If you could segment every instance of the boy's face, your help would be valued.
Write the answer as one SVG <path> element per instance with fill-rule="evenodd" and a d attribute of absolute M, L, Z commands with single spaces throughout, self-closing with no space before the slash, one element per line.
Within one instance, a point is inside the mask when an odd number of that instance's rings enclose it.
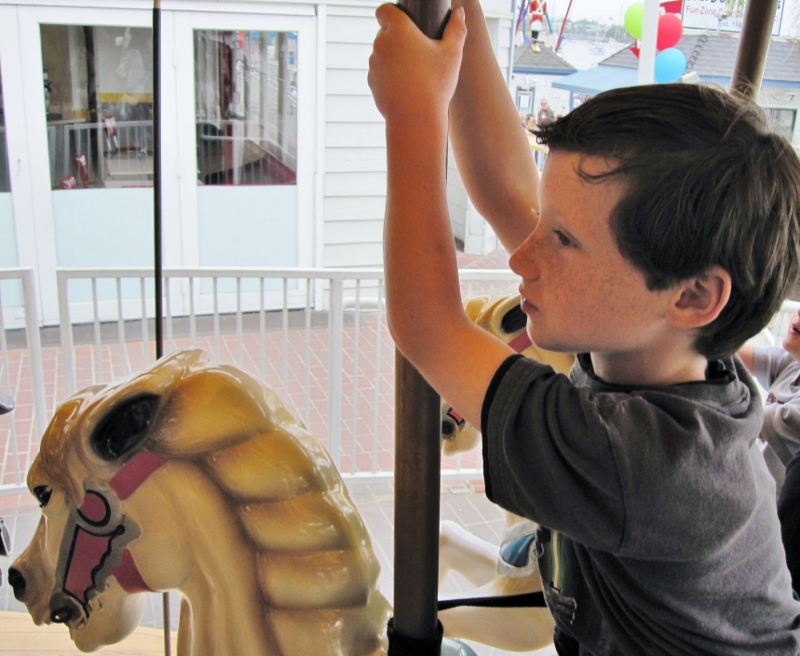
<path fill-rule="evenodd" d="M 561 351 L 588 352 L 616 357 L 644 353 L 659 346 L 670 330 L 664 314 L 672 296 L 670 290 L 650 291 L 641 272 L 621 254 L 610 228 L 609 217 L 624 192 L 624 183 L 616 178 L 600 183 L 584 181 L 578 174 L 579 167 L 590 175 L 609 170 L 605 160 L 567 152 L 551 152 L 546 161 L 540 185 L 540 220 L 536 229 L 511 257 L 510 266 L 521 278 L 522 307 L 528 318 L 528 333 L 534 342 L 544 348 Z"/>
<path fill-rule="evenodd" d="M 800 361 L 800 310 L 792 318 L 787 334 L 783 342 L 783 348 L 792 355 L 795 360 Z"/>

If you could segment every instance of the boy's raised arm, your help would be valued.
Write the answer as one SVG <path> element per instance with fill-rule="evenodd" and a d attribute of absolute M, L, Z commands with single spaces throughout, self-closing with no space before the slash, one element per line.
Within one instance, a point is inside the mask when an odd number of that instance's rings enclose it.
<path fill-rule="evenodd" d="M 460 73 L 450 112 L 450 137 L 456 162 L 470 198 L 478 211 L 490 224 L 508 252 L 513 252 L 532 231 L 537 223 L 532 209 L 537 209 L 538 173 L 524 129 L 520 123 L 517 111 L 497 62 L 479 0 L 453 0 L 453 7 L 465 7 L 468 33 L 464 48 Z"/>
<path fill-rule="evenodd" d="M 467 320 L 461 303 L 456 260 L 446 198 L 446 161 L 449 105 L 457 81 L 463 43 L 466 32 L 462 11 L 453 11 L 442 41 L 433 41 L 424 36 L 403 11 L 390 4 L 379 6 L 376 15 L 380 27 L 370 61 L 369 83 L 377 106 L 386 119 L 388 177 L 384 243 L 386 280 L 387 315 L 391 332 L 399 349 L 414 364 L 429 383 L 475 425 L 480 425 L 481 406 L 492 375 L 512 350 Z"/>

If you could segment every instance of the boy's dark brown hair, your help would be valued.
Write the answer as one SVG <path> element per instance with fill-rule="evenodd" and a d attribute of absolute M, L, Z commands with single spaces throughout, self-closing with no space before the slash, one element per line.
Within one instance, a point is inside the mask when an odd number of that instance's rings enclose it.
<path fill-rule="evenodd" d="M 541 128 L 537 138 L 552 149 L 606 158 L 611 170 L 597 177 L 580 172 L 585 179 L 600 181 L 611 178 L 623 179 L 628 191 L 611 215 L 611 226 L 621 253 L 644 273 L 650 290 L 662 290 L 719 265 L 732 276 L 731 298 L 716 320 L 700 330 L 694 348 L 708 359 L 726 357 L 763 328 L 791 292 L 800 275 L 800 159 L 788 140 L 770 130 L 762 109 L 713 88 L 687 84 L 636 86 L 605 92 L 589 100 L 564 117 Z"/>

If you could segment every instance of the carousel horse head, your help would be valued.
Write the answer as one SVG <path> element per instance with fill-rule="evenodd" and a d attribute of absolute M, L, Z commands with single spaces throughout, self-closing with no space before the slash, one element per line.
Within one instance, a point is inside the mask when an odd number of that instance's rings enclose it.
<path fill-rule="evenodd" d="M 556 372 L 567 374 L 573 365 L 575 358 L 573 354 L 547 351 L 533 344 L 526 331 L 527 318 L 520 306 L 520 293 L 502 289 L 495 292 L 470 297 L 464 302 L 465 311 L 470 320 L 508 345 L 517 352 L 551 366 Z M 474 448 L 480 440 L 480 429 L 469 424 L 446 400 L 442 400 L 442 427 L 441 431 L 443 455 L 450 456 L 468 451 Z"/>
<path fill-rule="evenodd" d="M 207 362 L 203 351 L 189 350 L 174 354 L 119 384 L 91 387 L 71 397 L 58 408 L 43 437 L 40 450 L 28 474 L 28 487 L 42 507 L 42 517 L 31 543 L 9 570 L 9 581 L 37 624 L 56 622 L 66 624 L 77 647 L 87 652 L 125 638 L 140 621 L 143 591 L 179 590 L 183 598 L 179 631 L 180 654 L 359 655 L 382 653 L 389 605 L 377 590 L 379 567 L 362 520 L 328 454 L 271 390 L 238 368 Z"/>

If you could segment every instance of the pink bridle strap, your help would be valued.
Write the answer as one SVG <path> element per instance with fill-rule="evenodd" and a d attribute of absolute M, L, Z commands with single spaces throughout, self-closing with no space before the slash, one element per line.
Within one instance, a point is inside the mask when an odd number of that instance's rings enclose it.
<path fill-rule="evenodd" d="M 166 459 L 159 455 L 144 451 L 136 454 L 112 477 L 109 484 L 122 502 L 133 494 L 149 476 L 165 463 Z M 121 587 L 130 594 L 141 592 L 149 592 L 153 591 L 144 581 L 131 553 L 128 549 L 124 549 L 122 555 L 122 563 L 114 569 L 114 575 Z"/>
<path fill-rule="evenodd" d="M 132 594 L 142 592 L 154 592 L 144 581 L 131 553 L 128 549 L 123 549 L 123 562 L 114 569 L 114 575 L 118 582 L 125 592 Z"/>
<path fill-rule="evenodd" d="M 150 452 L 142 451 L 133 456 L 112 478 L 109 484 L 122 502 L 134 493 L 143 482 L 154 472 L 164 464 L 166 460 L 161 456 Z"/>
<path fill-rule="evenodd" d="M 450 407 L 446 414 L 453 418 L 458 424 L 460 424 L 465 421 L 464 419 L 454 408 Z"/>
<path fill-rule="evenodd" d="M 520 353 L 532 345 L 532 342 L 526 330 L 523 330 L 520 334 L 508 343 L 508 346 L 512 348 L 516 353 Z"/>

